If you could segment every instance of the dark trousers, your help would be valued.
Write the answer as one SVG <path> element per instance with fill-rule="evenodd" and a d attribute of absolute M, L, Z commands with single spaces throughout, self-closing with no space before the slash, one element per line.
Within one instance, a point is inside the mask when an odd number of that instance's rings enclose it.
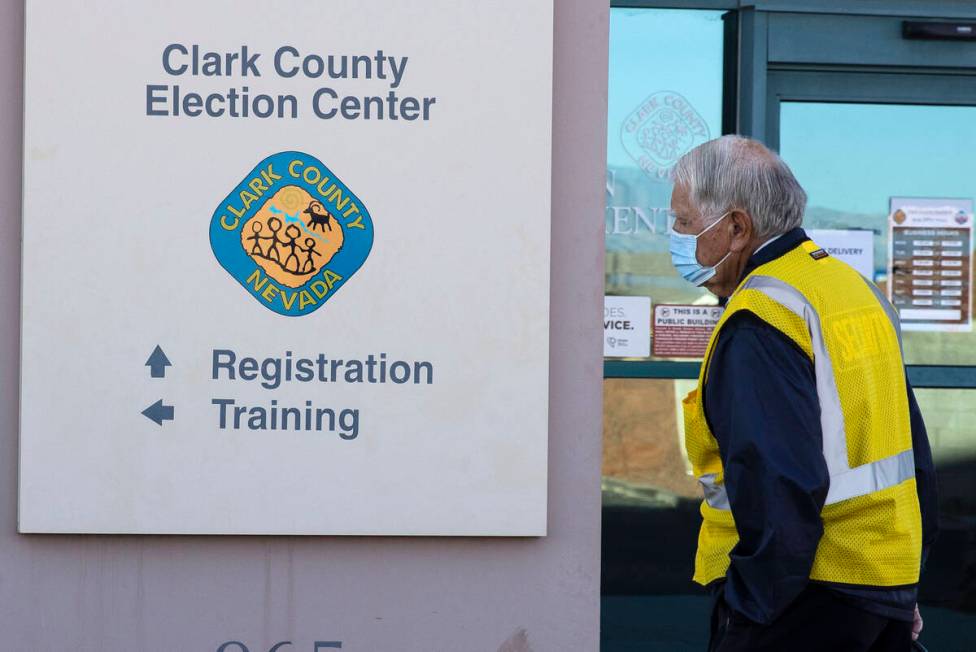
<path fill-rule="evenodd" d="M 887 618 L 870 613 L 848 603 L 825 587 L 810 584 L 780 617 L 769 625 L 756 624 L 730 610 L 723 600 L 721 591 L 717 594 L 711 620 L 710 652 L 910 652 L 912 645 L 911 633 L 912 623 Z"/>

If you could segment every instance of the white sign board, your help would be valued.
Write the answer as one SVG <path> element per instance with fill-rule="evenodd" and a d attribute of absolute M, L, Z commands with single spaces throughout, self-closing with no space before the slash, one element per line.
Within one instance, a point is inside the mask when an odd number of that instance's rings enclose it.
<path fill-rule="evenodd" d="M 649 297 L 605 296 L 604 327 L 604 357 L 646 357 L 650 355 L 650 321 L 651 301 Z"/>
<path fill-rule="evenodd" d="M 888 268 L 888 295 L 899 313 L 903 330 L 926 331 L 967 332 L 972 330 L 973 201 L 968 199 L 940 198 L 911 198 L 891 197 L 890 202 Z"/>
<path fill-rule="evenodd" d="M 543 535 L 546 531 L 552 4 L 499 0 L 486 12 L 474 1 L 397 2 L 200 2 L 136 3 L 108 0 L 79 3 L 27 0 L 20 475 L 20 532 L 464 535 Z"/>
<path fill-rule="evenodd" d="M 817 230 L 811 229 L 806 231 L 810 239 L 831 255 L 846 263 L 852 267 L 868 280 L 874 281 L 874 232 L 869 230 Z"/>

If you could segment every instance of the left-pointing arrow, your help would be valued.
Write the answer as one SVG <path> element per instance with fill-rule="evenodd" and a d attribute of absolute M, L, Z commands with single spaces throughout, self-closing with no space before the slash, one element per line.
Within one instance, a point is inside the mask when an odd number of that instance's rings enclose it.
<path fill-rule="evenodd" d="M 163 405 L 162 398 L 142 411 L 142 414 L 162 427 L 164 420 L 174 420 L 174 406 L 170 405 Z"/>

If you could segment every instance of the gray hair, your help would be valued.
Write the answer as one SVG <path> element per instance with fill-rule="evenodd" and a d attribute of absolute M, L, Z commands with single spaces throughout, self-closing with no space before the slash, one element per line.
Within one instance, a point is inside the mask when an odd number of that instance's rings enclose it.
<path fill-rule="evenodd" d="M 699 145 L 681 158 L 674 168 L 675 182 L 684 185 L 689 193 L 689 198 L 707 220 L 713 220 L 725 212 L 734 209 L 742 210 L 751 216 L 757 238 L 767 238 L 777 236 L 799 226 L 802 222 L 807 196 L 789 168 L 781 158 L 758 141 L 735 135 L 726 135 Z"/>

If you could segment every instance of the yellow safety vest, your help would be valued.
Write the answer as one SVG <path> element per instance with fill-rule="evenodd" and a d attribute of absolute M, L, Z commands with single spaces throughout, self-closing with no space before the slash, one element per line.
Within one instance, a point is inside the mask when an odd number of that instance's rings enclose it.
<path fill-rule="evenodd" d="M 702 364 L 698 387 L 683 400 L 686 448 L 694 472 L 705 492 L 694 579 L 702 585 L 725 576 L 738 535 L 727 496 L 718 445 L 707 424 L 700 390 L 707 378 L 710 356 L 724 323 L 740 310 L 750 311 L 794 341 L 813 362 L 820 408 L 823 452 L 831 483 L 821 515 L 824 529 L 810 574 L 812 580 L 871 586 L 911 585 L 919 580 L 922 535 L 920 511 L 916 488 L 909 412 L 897 314 L 878 289 L 849 266 L 832 257 L 808 240 L 784 255 L 757 268 L 744 279 L 730 299 L 712 335 Z"/>

